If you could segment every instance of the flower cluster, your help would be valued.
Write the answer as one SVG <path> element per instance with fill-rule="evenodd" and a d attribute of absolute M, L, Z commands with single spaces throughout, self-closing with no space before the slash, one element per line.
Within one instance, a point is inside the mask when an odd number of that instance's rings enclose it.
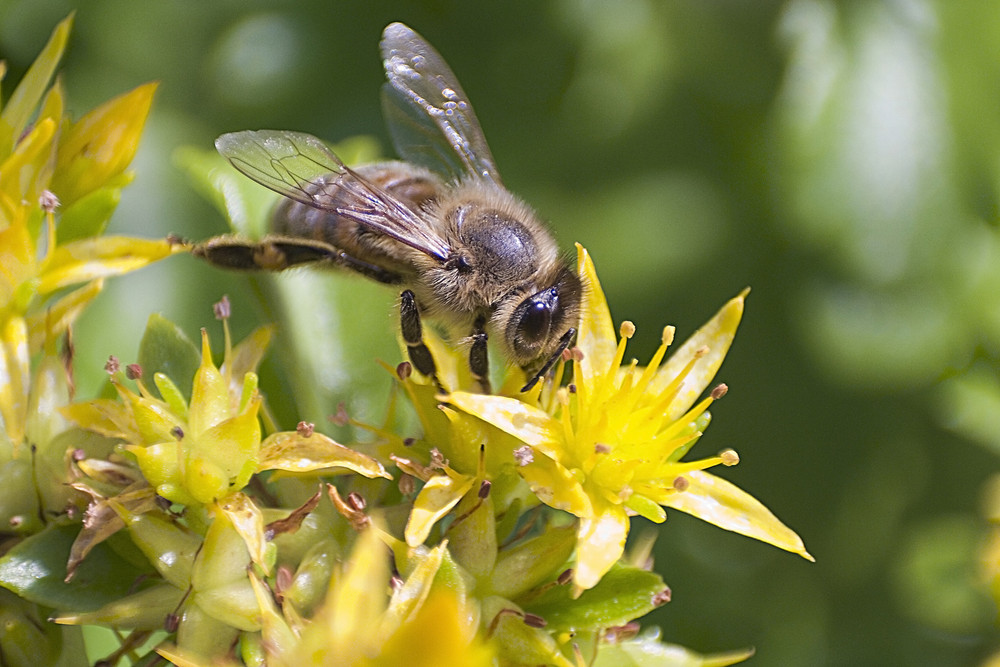
<path fill-rule="evenodd" d="M 648 365 L 624 359 L 634 327 L 625 321 L 616 332 L 591 258 L 578 246 L 578 273 L 585 290 L 576 344 L 543 382 L 522 395 L 523 373 L 511 368 L 496 395 L 475 394 L 463 351 L 426 332 L 426 342 L 440 371 L 436 382 L 413 374 L 406 361 L 393 368 L 394 389 L 385 425 L 372 427 L 338 411 L 333 421 L 351 423 L 368 437 L 344 446 L 303 421 L 293 431 L 275 428 L 256 373 L 275 332 L 263 326 L 235 345 L 230 341 L 227 300 L 216 306 L 226 342 L 218 365 L 205 330 L 198 346 L 162 316 L 151 317 L 134 365 L 108 361 L 108 390 L 102 398 L 72 402 L 68 355 L 59 355 L 58 344 L 108 276 L 130 271 L 181 249 L 176 243 L 102 236 L 151 101 L 153 85 L 142 86 L 72 123 L 64 118 L 61 86 L 47 86 L 69 34 L 66 20 L 0 113 L 0 417 L 0 517 L 9 536 L 0 557 L 3 603 L 46 636 L 0 636 L 1 652 L 58 662 L 82 638 L 69 632 L 87 624 L 114 628 L 121 645 L 104 659 L 143 661 L 152 650 L 177 665 L 536 665 L 733 664 L 751 655 L 747 649 L 706 657 L 663 642 L 655 631 L 641 633 L 637 618 L 670 601 L 671 590 L 652 569 L 651 544 L 638 540 L 625 549 L 633 515 L 662 523 L 669 507 L 810 558 L 800 538 L 750 495 L 707 470 L 739 462 L 731 448 L 699 459 L 690 455 L 709 423 L 708 407 L 726 393 L 724 384 L 709 388 L 735 336 L 747 293 L 737 296 L 668 358 L 674 332 L 669 326 Z M 186 156 L 229 211 L 239 211 L 239 190 L 220 180 L 218 156 Z M 37 604 L 51 610 L 56 625 L 41 623 Z M 397 415 L 403 401 L 412 409 L 412 420 Z"/>

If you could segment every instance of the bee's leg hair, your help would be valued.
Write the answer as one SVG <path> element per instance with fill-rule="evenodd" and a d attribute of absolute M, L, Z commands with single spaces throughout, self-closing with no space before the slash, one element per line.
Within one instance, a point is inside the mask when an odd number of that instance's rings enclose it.
<path fill-rule="evenodd" d="M 406 290 L 401 293 L 400 304 L 400 316 L 402 337 L 406 345 L 409 358 L 416 370 L 434 381 L 439 391 L 444 392 L 444 389 L 437 377 L 436 365 L 429 349 L 423 341 L 421 319 L 414 293 L 410 290 Z"/>
<path fill-rule="evenodd" d="M 481 316 L 475 320 L 473 333 L 471 337 L 472 343 L 469 355 L 470 368 L 473 378 L 479 386 L 481 393 L 487 394 L 491 393 L 489 374 L 489 365 L 487 344 L 488 336 L 485 330 L 485 317 Z"/>
<path fill-rule="evenodd" d="M 570 328 L 560 339 L 557 347 L 553 353 L 541 368 L 532 377 L 520 391 L 525 392 L 529 391 L 552 367 L 569 345 L 576 334 L 576 328 Z"/>

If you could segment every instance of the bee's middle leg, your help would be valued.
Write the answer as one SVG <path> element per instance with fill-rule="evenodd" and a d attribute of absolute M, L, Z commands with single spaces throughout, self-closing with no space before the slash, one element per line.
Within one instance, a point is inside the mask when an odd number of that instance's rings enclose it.
<path fill-rule="evenodd" d="M 418 372 L 432 379 L 443 394 L 444 390 L 437 376 L 436 365 L 429 349 L 423 341 L 421 319 L 414 293 L 410 290 L 404 290 L 400 298 L 400 317 L 402 337 L 407 347 L 407 352 L 411 362 Z"/>

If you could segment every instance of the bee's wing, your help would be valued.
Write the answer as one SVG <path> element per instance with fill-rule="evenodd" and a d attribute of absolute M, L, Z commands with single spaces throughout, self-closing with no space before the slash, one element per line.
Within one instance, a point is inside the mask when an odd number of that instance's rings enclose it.
<path fill-rule="evenodd" d="M 469 175 L 501 184 L 500 176 L 473 109 L 453 72 L 441 56 L 420 35 L 401 23 L 393 23 L 385 28 L 381 45 L 382 56 L 388 82 L 383 89 L 383 111 L 396 148 L 402 158 L 455 177 Z"/>
<path fill-rule="evenodd" d="M 222 135 L 216 141 L 216 149 L 232 163 L 235 168 L 253 180 L 295 201 L 351 219 L 370 229 L 386 235 L 442 261 L 448 258 L 450 250 L 448 244 L 425 223 L 416 212 L 392 195 L 364 178 L 349 168 L 320 140 L 309 134 L 286 131 L 260 130 L 235 132 Z M 310 187 L 318 178 L 332 173 L 342 176 L 337 181 L 340 190 L 336 195 L 327 188 Z"/>

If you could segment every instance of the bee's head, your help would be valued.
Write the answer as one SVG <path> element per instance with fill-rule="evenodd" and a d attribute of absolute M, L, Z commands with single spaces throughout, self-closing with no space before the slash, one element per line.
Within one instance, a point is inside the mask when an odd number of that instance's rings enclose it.
<path fill-rule="evenodd" d="M 505 337 L 513 360 L 526 370 L 548 367 L 554 356 L 560 354 L 569 342 L 569 338 L 564 339 L 567 332 L 577 326 L 582 292 L 582 286 L 578 276 L 567 267 L 561 267 L 552 285 L 529 295 L 513 308 L 504 328 Z"/>

